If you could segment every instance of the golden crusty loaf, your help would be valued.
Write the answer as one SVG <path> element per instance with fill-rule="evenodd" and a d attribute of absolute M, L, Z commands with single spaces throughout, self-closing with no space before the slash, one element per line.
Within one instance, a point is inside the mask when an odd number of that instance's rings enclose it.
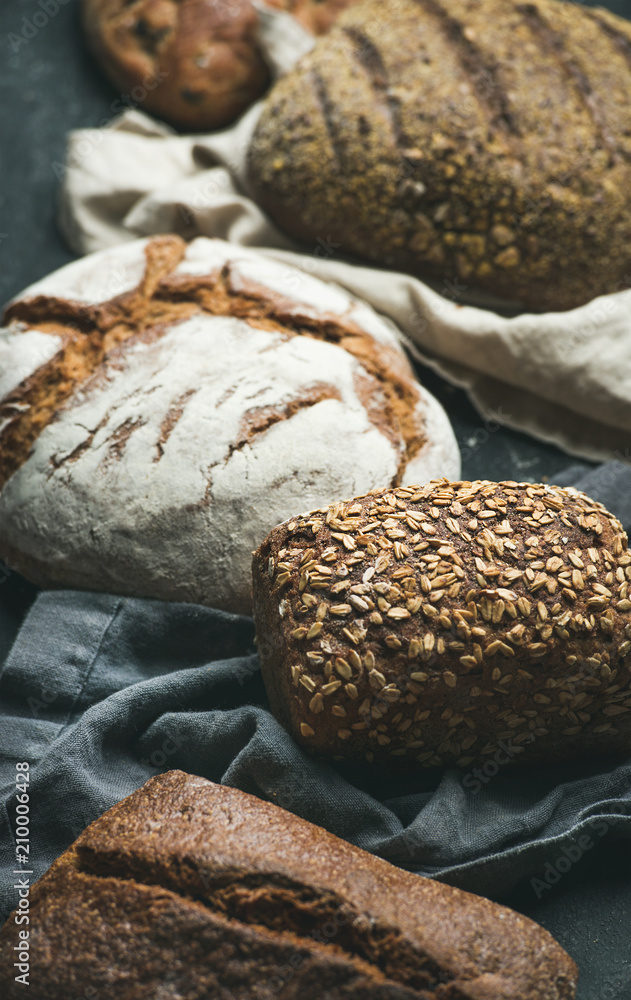
<path fill-rule="evenodd" d="M 344 12 L 326 38 L 271 90 L 250 148 L 250 178 L 258 200 L 282 229 L 301 240 L 325 233 L 341 250 L 420 276 L 459 283 L 459 289 L 480 288 L 521 301 L 531 309 L 567 309 L 630 285 L 631 267 L 631 24 L 609 13 L 555 0 L 369 0 Z"/>
<path fill-rule="evenodd" d="M 273 712 L 307 750 L 339 759 L 465 767 L 486 759 L 509 741 L 513 759 L 536 761 L 631 749 L 631 560 L 623 527 L 602 505 L 573 490 L 511 482 L 442 482 L 378 491 L 294 518 L 275 528 L 253 556 L 255 616 L 264 679 Z"/>
<path fill-rule="evenodd" d="M 111 80 L 145 110 L 155 113 L 183 129 L 202 130 L 218 128 L 232 121 L 264 92 L 270 81 L 269 72 L 258 45 L 256 11 L 251 0 L 83 0 L 83 19 L 88 42 Z M 355 0 L 271 0 L 269 5 L 292 13 L 311 33 L 320 34 L 326 31 L 339 12 Z"/>
<path fill-rule="evenodd" d="M 139 1000 L 166 995 L 185 1000 L 269 1000 L 279 995 L 286 1000 L 520 1000 L 570 1000 L 575 996 L 576 966 L 548 933 L 526 918 L 490 901 L 398 869 L 286 811 L 241 792 L 175 770 L 152 779 L 93 823 L 34 888 L 31 900 L 31 997 L 69 1000 L 90 985 L 102 1000 Z M 11 917 L 0 937 L 0 976 L 8 987 L 7 998 L 20 996 L 21 986 L 13 981 L 14 942 L 18 931 Z"/>

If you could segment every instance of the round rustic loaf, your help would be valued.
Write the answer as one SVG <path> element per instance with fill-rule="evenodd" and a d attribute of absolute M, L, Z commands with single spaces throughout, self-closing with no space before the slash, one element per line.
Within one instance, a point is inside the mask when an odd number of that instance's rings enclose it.
<path fill-rule="evenodd" d="M 264 679 L 272 709 L 298 742 L 310 751 L 340 759 L 466 767 L 488 761 L 542 761 L 602 752 L 631 751 L 631 558 L 622 526 L 602 505 L 573 490 L 511 482 L 443 482 L 378 491 L 302 515 L 276 527 L 254 555 L 253 571 L 256 625 Z"/>
<path fill-rule="evenodd" d="M 90 47 L 112 81 L 144 109 L 159 115 L 180 128 L 194 131 L 214 129 L 230 123 L 263 93 L 269 84 L 270 76 L 257 42 L 257 13 L 250 0 L 88 0 L 83 0 L 83 22 Z M 327 30 L 339 11 L 355 0 L 271 0 L 269 5 L 292 14 L 312 33 L 319 34 Z"/>
<path fill-rule="evenodd" d="M 369 0 L 344 12 L 330 32 L 270 91 L 250 147 L 249 166 L 252 191 L 280 228 L 298 239 L 310 239 L 324 230 L 346 251 L 422 277 L 451 282 L 461 291 L 481 288 L 539 310 L 570 308 L 631 285 L 631 24 L 612 14 L 554 0 L 393 0 Z"/>
<path fill-rule="evenodd" d="M 217 240 L 198 239 L 187 245 L 177 237 L 161 237 L 117 247 L 78 261 L 28 289 L 8 310 L 9 325 L 0 338 L 0 556 L 38 585 L 75 587 L 194 602 L 248 613 L 251 599 L 251 552 L 273 526 L 298 507 L 322 504 L 339 495 L 406 479 L 458 474 L 459 454 L 451 427 L 440 405 L 417 384 L 390 323 L 337 287 L 255 253 Z"/>
<path fill-rule="evenodd" d="M 83 0 L 83 21 L 89 45 L 111 81 L 145 109 L 184 129 L 205 130 L 217 128 L 233 120 L 262 94 L 270 82 L 269 72 L 258 48 L 256 37 L 257 14 L 250 0 L 183 0 Z"/>

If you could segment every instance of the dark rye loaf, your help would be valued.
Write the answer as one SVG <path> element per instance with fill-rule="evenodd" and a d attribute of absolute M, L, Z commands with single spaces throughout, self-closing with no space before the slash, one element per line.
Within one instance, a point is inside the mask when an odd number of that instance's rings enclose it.
<path fill-rule="evenodd" d="M 270 91 L 248 155 L 250 178 L 257 199 L 281 228 L 301 240 L 324 234 L 349 252 L 406 272 L 511 297 L 534 310 L 567 309 L 631 285 L 631 24 L 607 12 L 552 0 L 525 3 L 514 0 L 369 0 L 344 12 L 328 36 Z"/>
<path fill-rule="evenodd" d="M 255 616 L 264 679 L 273 712 L 302 746 L 317 754 L 376 763 L 466 767 L 486 760 L 509 741 L 513 759 L 531 762 L 605 752 L 629 752 L 631 746 L 631 560 L 623 527 L 603 506 L 572 490 L 511 482 L 442 482 L 378 491 L 294 518 L 275 528 L 253 556 Z"/>
<path fill-rule="evenodd" d="M 31 901 L 31 997 L 64 1000 L 82 995 L 88 985 L 101 1000 L 143 1000 L 167 996 L 187 1000 L 414 1000 L 568 1000 L 575 996 L 576 966 L 548 933 L 526 918 L 490 901 L 398 869 L 284 810 L 241 792 L 175 770 L 152 779 L 93 823 L 34 888 Z M 0 936 L 0 976 L 8 998 L 22 996 L 23 987 L 12 980 L 17 928 L 11 916 Z"/>

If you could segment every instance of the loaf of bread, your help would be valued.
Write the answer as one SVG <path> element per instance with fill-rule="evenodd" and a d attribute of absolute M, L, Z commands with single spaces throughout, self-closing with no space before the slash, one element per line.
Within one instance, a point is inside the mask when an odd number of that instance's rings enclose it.
<path fill-rule="evenodd" d="M 298 516 L 274 529 L 253 556 L 255 616 L 263 676 L 273 712 L 303 747 L 320 755 L 392 765 L 472 767 L 500 752 L 514 761 L 549 761 L 578 755 L 631 751 L 631 558 L 622 526 L 603 506 L 572 490 L 531 484 L 435 481 L 426 485 L 382 490 Z"/>
<path fill-rule="evenodd" d="M 302 240 L 326 231 L 343 251 L 459 289 L 482 289 L 520 302 L 532 310 L 565 310 L 631 285 L 631 24 L 611 14 L 556 0 L 368 0 L 343 12 L 330 33 L 270 91 L 250 148 L 249 171 L 254 194 L 280 228 Z"/>
<path fill-rule="evenodd" d="M 162 237 L 113 248 L 76 262 L 27 290 L 8 310 L 9 326 L 0 335 L 0 555 L 7 563 L 41 586 L 64 586 L 199 603 L 245 613 L 251 611 L 251 553 L 274 525 L 305 505 L 319 506 L 341 495 L 420 476 L 425 481 L 437 474 L 458 475 L 460 453 L 441 405 L 417 383 L 390 323 L 337 287 L 253 252 L 218 240 L 199 239 L 187 245 L 177 237 Z"/>
<path fill-rule="evenodd" d="M 153 779 L 91 824 L 32 890 L 30 910 L 31 1000 L 70 1000 L 89 987 L 100 1000 L 144 1000 L 166 996 L 188 1000 L 391 1000 L 573 1000 L 577 967 L 548 933 L 527 918 L 485 899 L 398 869 L 284 810 L 242 792 L 173 770 Z M 11 916 L 0 935 L 0 976 L 7 1000 L 22 996 L 23 986 L 13 980 L 18 929 Z"/>
<path fill-rule="evenodd" d="M 108 76 L 123 91 L 122 98 L 129 98 L 143 110 L 154 113 L 182 129 L 200 131 L 218 128 L 231 122 L 263 93 L 269 84 L 270 76 L 257 41 L 257 13 L 251 0 L 89 0 L 83 0 L 83 21 L 89 45 Z M 271 0 L 269 6 L 291 13 L 311 33 L 320 34 L 327 30 L 339 11 L 355 0 Z"/>
<path fill-rule="evenodd" d="M 289 13 L 312 34 L 318 36 L 326 33 L 343 10 L 359 2 L 359 0 L 263 0 L 266 6 L 283 10 Z"/>
<path fill-rule="evenodd" d="M 259 50 L 256 37 L 257 14 L 250 0 L 138 0 L 83 0 L 83 23 L 90 48 L 114 84 L 142 110 L 156 114 L 182 129 L 192 131 L 218 128 L 232 121 L 264 92 L 270 81 L 269 71 Z"/>

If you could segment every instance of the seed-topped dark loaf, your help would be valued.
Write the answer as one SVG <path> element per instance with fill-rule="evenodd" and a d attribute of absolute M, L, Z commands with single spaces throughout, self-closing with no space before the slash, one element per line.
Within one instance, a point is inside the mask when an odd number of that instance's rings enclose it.
<path fill-rule="evenodd" d="M 575 491 L 542 485 L 440 480 L 425 485 L 379 491 L 299 516 L 274 528 L 253 557 L 255 616 L 263 675 L 273 712 L 305 749 L 337 759 L 466 767 L 487 759 L 510 741 L 511 757 L 528 762 L 631 749 L 631 556 L 621 524 L 600 504 Z"/>
<path fill-rule="evenodd" d="M 31 997 L 66 1000 L 91 985 L 102 999 L 135 1000 L 168 995 L 184 1000 L 272 1000 L 430 1000 L 570 1000 L 575 996 L 576 965 L 548 933 L 528 919 L 488 900 L 398 869 L 278 807 L 236 790 L 173 770 L 155 778 L 96 820 L 33 889 L 31 900 Z M 10 917 L 0 937 L 0 974 L 9 998 L 20 996 L 22 987 L 13 981 L 14 944 L 18 929 Z"/>
<path fill-rule="evenodd" d="M 250 179 L 258 200 L 280 227 L 301 240 L 325 233 L 345 251 L 423 277 L 443 279 L 517 299 L 531 309 L 567 309 L 631 284 L 631 24 L 612 14 L 554 0 L 395 0 L 368 0 L 343 13 L 328 36 L 271 90 L 253 139 L 249 157 Z"/>

